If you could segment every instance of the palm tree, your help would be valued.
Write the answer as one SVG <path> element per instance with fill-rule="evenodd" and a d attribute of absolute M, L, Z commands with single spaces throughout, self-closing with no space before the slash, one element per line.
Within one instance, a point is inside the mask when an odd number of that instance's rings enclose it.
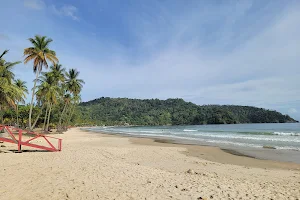
<path fill-rule="evenodd" d="M 70 92 L 74 95 L 78 95 L 81 91 L 84 83 L 85 83 L 82 79 L 78 79 L 78 77 L 80 73 L 75 69 L 70 69 L 68 73 L 66 73 L 67 80 L 66 81 L 66 87 L 69 88 Z"/>
<path fill-rule="evenodd" d="M 66 88 L 68 88 L 68 89 L 73 96 L 73 106 L 71 105 L 69 109 L 69 115 L 67 121 L 67 125 L 68 125 L 72 117 L 75 107 L 75 106 L 80 99 L 79 93 L 81 92 L 83 85 L 85 82 L 81 79 L 78 78 L 80 73 L 75 69 L 69 69 L 69 71 L 70 72 L 66 73 L 67 80 L 66 78 Z"/>
<path fill-rule="evenodd" d="M 10 84 L 11 84 L 13 79 L 14 79 L 15 76 L 13 72 L 12 73 L 12 68 L 13 70 L 14 66 L 21 63 L 20 61 L 14 62 L 6 62 L 3 58 L 3 56 L 9 52 L 9 50 L 6 50 L 1 54 L 0 59 L 0 68 L 1 78 L 5 78 L 8 82 Z"/>
<path fill-rule="evenodd" d="M 53 79 L 53 83 L 51 84 L 54 84 L 60 88 L 59 93 L 59 99 L 63 100 L 64 94 L 67 92 L 65 86 L 64 82 L 66 78 L 65 77 L 65 68 L 62 67 L 62 65 L 57 63 L 57 64 L 51 66 L 50 69 L 51 69 L 48 75 Z M 60 117 L 60 121 L 63 114 L 63 112 L 62 112 Z M 64 108 L 65 110 L 65 105 Z M 60 110 L 59 108 L 58 110 Z"/>
<path fill-rule="evenodd" d="M 30 129 L 32 129 L 31 122 L 33 103 L 34 99 L 37 80 L 41 71 L 42 71 L 43 67 L 48 68 L 48 61 L 52 62 L 54 66 L 58 61 L 55 51 L 49 49 L 49 46 L 52 41 L 54 41 L 50 38 L 45 37 L 47 36 L 41 36 L 37 35 L 33 38 L 29 38 L 29 40 L 33 46 L 28 48 L 24 49 L 24 56 L 26 56 L 25 60 L 24 58 L 24 63 L 26 64 L 31 61 L 33 61 L 33 70 L 36 74 L 36 78 L 34 81 L 34 85 L 32 91 L 32 96 L 30 105 L 29 118 L 28 124 Z"/>
<path fill-rule="evenodd" d="M 49 109 L 48 102 L 46 98 L 44 92 L 45 94 L 45 90 L 42 88 L 42 84 L 38 86 L 38 89 L 36 93 L 36 97 L 38 102 L 38 104 L 42 105 L 39 113 L 35 121 L 32 126 L 32 128 L 33 130 L 39 118 L 42 113 L 45 106 L 46 106 L 46 109 L 44 119 L 43 128 L 41 129 L 45 130 L 46 123 L 48 110 Z M 40 82 L 42 83 L 42 81 L 40 78 L 39 81 Z"/>
<path fill-rule="evenodd" d="M 18 89 L 16 85 L 13 84 L 14 74 L 12 70 L 14 66 L 20 63 L 21 62 L 16 62 L 10 63 L 12 62 L 6 62 L 3 58 L 4 55 L 8 53 L 8 50 L 6 50 L 1 54 L 0 59 L 0 110 L 2 118 L 2 124 L 3 122 L 3 118 L 2 111 L 4 107 L 6 107 L 10 106 L 15 107 L 15 104 L 16 100 L 22 98 L 22 92 Z"/>
<path fill-rule="evenodd" d="M 63 100 L 64 106 L 61 114 L 59 119 L 58 128 L 57 126 L 58 131 L 61 131 L 62 120 L 65 115 L 65 112 L 67 107 L 71 102 L 72 98 L 71 100 L 72 97 L 71 94 L 68 93 L 64 95 Z"/>
<path fill-rule="evenodd" d="M 50 72 L 49 72 L 53 78 L 55 83 L 58 85 L 62 85 L 66 78 L 65 77 L 65 68 L 62 67 L 62 65 L 57 63 L 57 64 L 50 66 Z"/>
<path fill-rule="evenodd" d="M 18 114 L 19 116 L 18 111 L 19 103 L 22 102 L 20 103 L 25 103 L 25 102 L 24 98 L 26 97 L 25 93 L 28 94 L 28 90 L 26 84 L 26 82 L 19 79 L 18 78 L 15 82 L 16 87 L 21 91 L 22 91 L 23 94 L 20 99 L 17 99 L 16 112 L 17 121 L 17 125 L 19 125 L 18 118 Z"/>
<path fill-rule="evenodd" d="M 16 99 L 20 99 L 22 95 L 21 91 L 13 84 L 9 84 L 6 79 L 0 78 L 0 112 L 2 119 L 2 124 L 3 122 L 3 115 L 2 111 L 7 107 L 14 107 L 16 106 L 15 101 L 16 103 Z"/>
<path fill-rule="evenodd" d="M 75 94 L 71 100 L 71 103 L 74 105 L 71 107 L 70 108 L 69 116 L 68 116 L 66 124 L 68 125 L 66 126 L 68 126 L 74 113 L 76 106 L 77 105 L 81 102 L 81 96 L 77 94 L 76 96 Z"/>
<path fill-rule="evenodd" d="M 44 76 L 40 77 L 39 82 L 41 83 L 38 87 L 38 93 L 39 93 L 45 97 L 46 102 L 48 106 L 47 110 L 49 109 L 48 114 L 46 110 L 46 113 L 45 118 L 47 119 L 47 123 L 45 129 L 46 130 L 48 130 L 50 119 L 51 114 L 52 106 L 57 103 L 57 100 L 60 94 L 60 89 L 56 82 L 55 78 L 53 77 L 51 72 L 47 72 L 49 73 L 43 73 L 43 75 Z"/>

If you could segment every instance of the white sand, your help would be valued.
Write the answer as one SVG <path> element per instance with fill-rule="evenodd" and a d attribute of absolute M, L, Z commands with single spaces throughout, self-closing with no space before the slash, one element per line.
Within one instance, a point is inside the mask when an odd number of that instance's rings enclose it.
<path fill-rule="evenodd" d="M 300 199 L 300 170 L 268 169 L 216 163 L 183 154 L 186 149 L 182 147 L 168 147 L 131 144 L 128 138 L 100 136 L 96 134 L 83 132 L 78 129 L 73 129 L 58 137 L 64 138 L 62 152 L 47 153 L 43 152 L 25 152 L 20 154 L 10 153 L 0 153 L 0 160 L 0 196 L 0 200 L 21 199 L 52 199 L 56 200 L 69 199 L 201 199 L 245 199 Z M 15 149 L 18 147 L 4 143 L 8 149 Z M 188 169 L 193 169 L 193 173 L 187 173 Z"/>

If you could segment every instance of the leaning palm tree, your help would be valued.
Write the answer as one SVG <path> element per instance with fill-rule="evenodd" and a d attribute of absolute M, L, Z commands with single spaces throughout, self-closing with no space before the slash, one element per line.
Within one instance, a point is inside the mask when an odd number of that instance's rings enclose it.
<path fill-rule="evenodd" d="M 71 120 L 74 113 L 76 107 L 81 101 L 81 96 L 78 94 L 76 94 L 76 96 L 75 94 L 71 100 L 72 106 L 70 106 L 69 116 L 67 117 L 66 126 L 68 126 Z"/>
<path fill-rule="evenodd" d="M 34 81 L 34 85 L 32 91 L 32 96 L 30 106 L 29 117 L 28 124 L 30 129 L 32 129 L 31 119 L 34 99 L 37 80 L 41 71 L 42 71 L 43 67 L 48 68 L 48 61 L 53 62 L 51 63 L 56 64 L 58 61 L 55 51 L 49 49 L 49 46 L 52 41 L 54 41 L 50 38 L 45 37 L 47 36 L 41 36 L 37 35 L 33 38 L 29 38 L 29 40 L 33 46 L 28 48 L 24 49 L 24 56 L 26 56 L 24 60 L 25 64 L 31 61 L 33 61 L 33 70 L 36 75 L 36 79 Z"/>
<path fill-rule="evenodd" d="M 48 77 L 51 77 L 52 81 L 52 85 L 58 86 L 61 89 L 58 92 L 59 96 L 58 97 L 59 100 L 62 100 L 64 95 L 66 91 L 64 82 L 65 80 L 65 68 L 62 67 L 62 65 L 57 63 L 58 64 L 53 65 L 50 67 L 50 71 L 47 74 Z M 48 120 L 49 118 L 51 116 L 48 116 Z M 63 116 L 63 111 L 62 114 Z"/>
<path fill-rule="evenodd" d="M 17 99 L 16 111 L 17 125 L 19 125 L 18 117 L 19 115 L 18 111 L 19 103 L 25 103 L 24 97 L 25 99 L 26 95 L 27 93 L 28 95 L 28 90 L 26 84 L 26 82 L 19 79 L 18 78 L 15 82 L 15 86 L 22 92 L 22 95 L 20 99 Z"/>
<path fill-rule="evenodd" d="M 71 99 L 72 97 L 70 93 L 66 93 L 63 97 L 63 109 L 59 118 L 59 120 L 57 130 L 60 131 L 62 127 L 61 124 L 62 126 L 62 122 L 63 118 L 67 115 L 65 114 L 66 112 L 67 106 L 71 103 Z"/>
<path fill-rule="evenodd" d="M 38 87 L 38 91 L 39 95 L 43 95 L 45 99 L 47 104 L 47 108 L 45 118 L 44 124 L 46 125 L 43 129 L 48 130 L 50 120 L 51 112 L 53 105 L 57 103 L 57 100 L 60 94 L 60 89 L 56 83 L 55 81 L 57 81 L 55 79 L 49 71 L 48 73 L 44 73 L 42 77 L 39 80 L 40 84 L 41 83 Z M 48 110 L 48 114 L 47 112 Z"/>

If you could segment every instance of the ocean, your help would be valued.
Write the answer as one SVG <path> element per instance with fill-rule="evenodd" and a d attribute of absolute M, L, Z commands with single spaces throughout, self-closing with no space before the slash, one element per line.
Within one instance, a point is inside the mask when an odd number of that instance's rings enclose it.
<path fill-rule="evenodd" d="M 239 124 L 217 125 L 200 125 L 178 126 L 145 126 L 123 127 L 92 127 L 87 129 L 94 132 L 104 132 L 110 134 L 119 134 L 123 135 L 153 138 L 162 138 L 174 140 L 178 142 L 203 145 L 217 146 L 221 148 L 239 150 L 249 155 L 262 158 L 269 158 L 269 156 L 259 156 L 265 154 L 262 150 L 269 146 L 268 152 L 272 147 L 272 151 L 276 151 L 279 156 L 278 160 L 300 162 L 300 123 L 283 123 L 281 124 L 278 123 L 274 124 Z M 290 157 L 285 159 L 281 156 Z M 279 149 L 282 151 L 278 153 Z"/>

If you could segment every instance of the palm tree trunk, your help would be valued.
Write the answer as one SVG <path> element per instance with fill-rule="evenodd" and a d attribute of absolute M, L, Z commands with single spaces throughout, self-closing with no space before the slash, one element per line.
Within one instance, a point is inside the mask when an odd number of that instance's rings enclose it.
<path fill-rule="evenodd" d="M 67 123 L 67 127 L 68 127 L 74 112 L 76 104 L 75 106 L 74 104 L 73 107 L 71 107 L 70 111 L 70 115 L 69 115 Z"/>
<path fill-rule="evenodd" d="M 66 106 L 68 104 L 65 103 L 63 110 L 59 119 L 59 125 L 61 125 L 62 118 L 65 112 Z"/>
<path fill-rule="evenodd" d="M 67 105 L 65 102 L 64 107 L 60 116 L 58 125 L 57 130 L 58 132 L 62 130 L 62 119 L 65 113 L 65 112 Z"/>
<path fill-rule="evenodd" d="M 36 75 L 36 79 L 34 81 L 34 85 L 32 91 L 32 96 L 30 105 L 29 118 L 28 125 L 30 130 L 32 130 L 31 121 L 32 114 L 33 104 L 35 93 L 36 85 L 39 73 L 38 69 L 37 68 Z"/>
<path fill-rule="evenodd" d="M 2 119 L 1 123 L 4 124 L 4 117 L 3 119 L 4 112 L 2 112 L 2 106 L 0 104 L 0 109 L 1 121 Z"/>
<path fill-rule="evenodd" d="M 41 108 L 41 109 L 35 121 L 34 122 L 33 126 L 32 124 L 32 129 L 34 129 L 37 122 L 39 118 L 42 113 L 42 111 L 44 107 L 44 104 Z"/>
<path fill-rule="evenodd" d="M 44 122 L 42 130 L 47 130 L 45 129 L 46 125 L 47 117 L 49 106 L 48 102 L 47 105 L 46 112 L 44 118 Z"/>
<path fill-rule="evenodd" d="M 49 110 L 47 123 L 46 128 L 47 131 L 49 127 L 49 125 L 50 119 L 52 106 L 50 102 L 50 106 Z"/>
<path fill-rule="evenodd" d="M 16 117 L 17 125 L 19 128 L 19 124 L 18 113 L 18 108 L 19 104 L 18 103 L 20 102 L 17 102 L 16 111 Z"/>
<path fill-rule="evenodd" d="M 65 114 L 66 112 L 65 117 L 63 124 L 63 129 L 65 129 L 67 125 L 69 117 L 71 113 L 72 108 L 72 104 L 71 103 L 68 109 L 67 107 Z"/>

